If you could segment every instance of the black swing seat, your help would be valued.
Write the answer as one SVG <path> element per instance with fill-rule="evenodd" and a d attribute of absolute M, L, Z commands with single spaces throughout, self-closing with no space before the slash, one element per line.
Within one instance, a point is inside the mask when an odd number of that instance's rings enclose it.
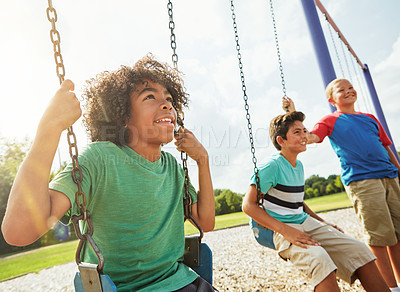
<path fill-rule="evenodd" d="M 201 239 L 199 235 L 195 235 L 191 236 L 185 236 L 185 245 L 184 260 L 183 262 L 193 270 L 200 276 L 212 285 L 213 272 L 212 263 L 212 251 L 206 243 L 201 243 Z"/>
<path fill-rule="evenodd" d="M 213 272 L 212 265 L 212 252 L 208 245 L 200 242 L 200 237 L 197 235 L 193 236 L 189 236 L 185 237 L 185 244 L 184 263 L 196 272 L 200 276 L 212 285 Z M 97 270 L 98 265 L 81 262 L 78 267 L 80 271 L 76 273 L 74 280 L 75 292 L 117 292 L 117 288 L 109 276 L 105 274 L 99 274 Z"/>

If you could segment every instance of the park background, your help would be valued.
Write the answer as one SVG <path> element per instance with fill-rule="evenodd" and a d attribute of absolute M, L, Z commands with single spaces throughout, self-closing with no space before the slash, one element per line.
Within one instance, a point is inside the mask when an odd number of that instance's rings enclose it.
<path fill-rule="evenodd" d="M 179 68 L 185 75 L 185 84 L 191 100 L 190 107 L 185 113 L 185 126 L 193 131 L 209 152 L 216 198 L 223 193 L 238 205 L 238 197 L 246 191 L 253 169 L 248 137 L 229 1 L 182 1 L 174 1 L 174 15 Z M 171 56 L 169 22 L 166 3 L 159 1 L 81 1 L 52 1 L 58 15 L 57 27 L 61 35 L 61 52 L 65 63 L 66 77 L 74 81 L 78 99 L 85 81 L 102 71 L 118 69 L 120 65 L 131 65 L 150 51 L 160 60 L 170 62 Z M 26 1 L 21 6 L 18 2 L 0 1 L 0 8 L 0 82 L 2 93 L 0 100 L 0 135 L 2 143 L 18 146 L 8 153 L 1 151 L 1 160 L 11 167 L 11 172 L 17 168 L 25 150 L 24 141 L 33 139 L 38 122 L 47 104 L 59 86 L 50 39 L 50 24 L 46 16 L 47 1 L 36 2 Z M 323 3 L 361 60 L 368 64 L 395 144 L 400 145 L 400 132 L 396 120 L 399 111 L 400 81 L 400 19 L 396 16 L 400 10 L 400 3 L 395 0 L 380 2 L 369 0 L 362 2 L 324 0 Z M 236 15 L 256 147 L 259 164 L 268 156 L 276 152 L 268 137 L 268 123 L 276 115 L 282 113 L 281 104 L 282 90 L 268 0 L 235 1 Z M 319 70 L 300 1 L 275 1 L 275 14 L 288 94 L 295 101 L 297 108 L 307 114 L 305 125 L 309 128 L 329 111 Z M 340 175 L 340 165 L 328 142 L 308 147 L 308 151 L 299 157 L 303 161 L 306 177 L 329 179 Z M 64 134 L 53 167 L 55 173 L 69 158 L 66 138 Z M 75 125 L 80 151 L 90 143 L 79 120 Z M 368 111 L 372 108 L 369 101 L 360 98 L 359 110 Z M 196 164 L 189 160 L 189 173 L 194 179 L 197 175 Z M 163 148 L 180 158 L 172 143 Z M 0 201 L 3 211 L 8 192 L 2 191 Z M 321 18 L 322 25 L 326 31 L 326 25 Z"/>

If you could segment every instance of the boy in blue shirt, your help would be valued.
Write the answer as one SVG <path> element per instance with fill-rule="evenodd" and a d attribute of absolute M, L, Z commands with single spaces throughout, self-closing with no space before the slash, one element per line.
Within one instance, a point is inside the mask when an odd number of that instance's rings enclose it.
<path fill-rule="evenodd" d="M 337 108 L 335 112 L 324 117 L 316 124 L 310 134 L 308 143 L 320 143 L 328 135 L 333 149 L 340 160 L 342 171 L 341 177 L 347 193 L 363 226 L 366 241 L 370 248 L 377 258 L 377 265 L 391 290 L 399 292 L 400 272 L 400 189 L 398 179 L 400 165 L 390 148 L 391 142 L 378 120 L 371 114 L 356 112 L 354 105 L 357 99 L 357 92 L 349 81 L 345 79 L 335 79 L 326 86 L 326 95 L 330 103 Z M 283 107 L 295 111 L 293 101 L 288 98 L 283 100 Z"/>
<path fill-rule="evenodd" d="M 366 291 L 389 291 L 374 262 L 375 258 L 366 245 L 359 241 L 342 233 L 339 228 L 326 222 L 310 209 L 304 202 L 304 173 L 302 164 L 297 158 L 298 154 L 305 151 L 308 139 L 308 130 L 303 126 L 304 114 L 300 112 L 293 112 L 274 118 L 270 123 L 270 136 L 274 145 L 280 152 L 270 158 L 268 162 L 259 168 L 260 189 L 264 199 L 262 208 L 258 205 L 256 181 L 254 176 L 243 202 L 243 211 L 261 225 L 274 231 L 273 242 L 278 253 L 283 259 L 291 261 L 294 265 L 308 276 L 316 291 L 339 291 L 336 275 L 351 284 L 358 277 Z"/>
<path fill-rule="evenodd" d="M 179 72 L 156 60 L 152 55 L 147 55 L 132 67 L 124 66 L 115 71 L 102 73 L 90 80 L 84 93 L 86 110 L 84 121 L 93 143 L 78 157 L 83 176 L 81 187 L 86 196 L 86 207 L 90 212 L 94 231 L 92 236 L 104 257 L 104 273 L 109 275 L 120 291 L 200 291 L 213 291 L 212 286 L 183 264 L 184 242 L 184 219 L 183 202 L 185 174 L 173 156 L 161 150 L 162 145 L 171 142 L 183 107 L 187 105 L 187 96 Z M 7 209 L 2 226 L 3 236 L 8 243 L 19 246 L 30 244 L 46 232 L 63 216 L 80 215 L 75 199 L 77 188 L 71 176 L 73 166 L 69 166 L 54 179 L 49 186 L 48 180 L 61 132 L 71 126 L 81 115 L 80 105 L 73 91 L 75 85 L 69 80 L 65 80 L 51 101 L 40 122 L 34 142 L 18 172 L 11 191 Z M 189 130 L 181 128 L 175 135 L 177 150 L 184 151 L 197 163 L 199 175 L 199 193 L 195 192 L 193 186 L 189 183 L 189 192 L 193 200 L 191 214 L 205 232 L 213 230 L 215 220 L 215 205 L 207 151 Z M 85 248 L 83 261 L 97 263 L 96 255 L 91 248 Z"/>

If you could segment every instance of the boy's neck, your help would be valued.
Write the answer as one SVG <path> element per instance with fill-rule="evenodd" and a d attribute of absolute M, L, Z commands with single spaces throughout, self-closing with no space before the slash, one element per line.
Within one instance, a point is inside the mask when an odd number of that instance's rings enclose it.
<path fill-rule="evenodd" d="M 136 144 L 134 145 L 127 145 L 138 154 L 151 162 L 157 161 L 161 156 L 161 145 L 149 145 L 143 146 Z"/>
<path fill-rule="evenodd" d="M 296 164 L 298 153 L 290 152 L 291 151 L 286 151 L 286 149 L 282 149 L 280 153 L 293 167 L 296 167 Z"/>
<path fill-rule="evenodd" d="M 336 106 L 337 110 L 341 112 L 348 113 L 356 113 L 355 109 L 354 104 L 351 105 L 343 107 L 340 107 Z"/>

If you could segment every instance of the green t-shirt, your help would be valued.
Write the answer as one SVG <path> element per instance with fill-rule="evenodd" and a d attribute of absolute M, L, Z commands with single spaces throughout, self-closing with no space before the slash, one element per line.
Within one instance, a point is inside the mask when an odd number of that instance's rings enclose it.
<path fill-rule="evenodd" d="M 183 212 L 184 172 L 172 155 L 163 151 L 159 160 L 151 162 L 142 157 L 130 148 L 125 146 L 120 147 L 110 142 L 97 142 L 91 144 L 79 157 L 79 163 L 83 173 L 82 187 L 87 199 L 87 208 L 90 212 L 94 229 L 93 238 L 105 258 L 104 273 L 109 275 L 116 285 L 119 291 L 173 291 L 188 285 L 199 276 L 182 263 L 184 248 L 184 216 Z M 64 171 L 57 175 L 50 184 L 50 188 L 61 192 L 67 195 L 71 202 L 72 207 L 66 215 L 70 216 L 79 213 L 75 201 L 75 195 L 77 188 L 71 177 L 71 164 Z M 85 251 L 84 262 L 98 263 L 97 257 L 92 249 L 88 246 Z M 189 190 L 195 203 L 198 195 L 191 184 Z"/>

